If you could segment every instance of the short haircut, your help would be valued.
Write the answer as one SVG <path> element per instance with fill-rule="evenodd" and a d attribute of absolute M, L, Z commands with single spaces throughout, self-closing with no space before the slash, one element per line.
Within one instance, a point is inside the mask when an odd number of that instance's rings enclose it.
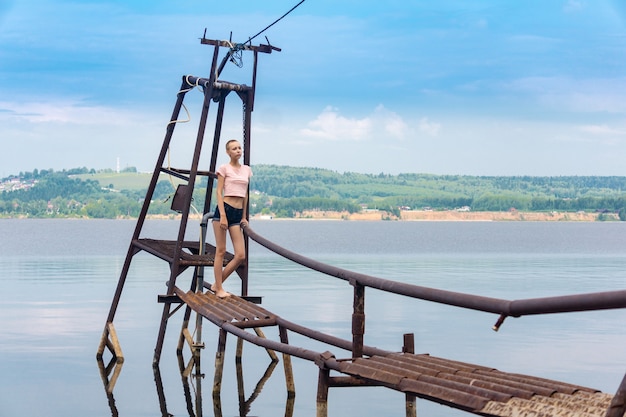
<path fill-rule="evenodd" d="M 239 142 L 239 141 L 235 139 L 231 139 L 226 142 L 225 149 L 227 150 L 229 149 L 229 145 L 234 142 Z"/>

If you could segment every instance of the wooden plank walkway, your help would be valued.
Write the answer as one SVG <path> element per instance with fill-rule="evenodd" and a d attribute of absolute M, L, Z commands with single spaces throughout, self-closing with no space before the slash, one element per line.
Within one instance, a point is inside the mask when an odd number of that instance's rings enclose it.
<path fill-rule="evenodd" d="M 597 390 L 546 379 L 517 374 L 502 372 L 496 369 L 434 357 L 426 354 L 412 354 L 400 353 L 382 357 L 359 358 L 349 362 L 343 362 L 339 369 L 346 374 L 379 382 L 390 388 L 477 414 L 495 416 L 543 415 L 548 416 L 604 416 L 612 398 L 611 395 L 601 393 Z"/>
<path fill-rule="evenodd" d="M 503 372 L 493 368 L 435 357 L 428 354 L 410 354 L 376 350 L 376 354 L 359 358 L 336 359 L 332 354 L 315 352 L 300 348 L 250 335 L 246 339 L 263 346 L 314 361 L 318 366 L 333 370 L 361 381 L 360 385 L 372 385 L 381 386 L 479 415 L 508 417 L 529 416 L 598 417 L 605 416 L 613 396 L 594 389 L 547 379 L 518 374 Z M 175 288 L 175 294 L 191 308 L 216 325 L 232 333 L 234 328 L 242 329 L 281 325 L 285 327 L 285 322 L 281 318 L 257 305 L 236 296 L 221 299 L 209 292 L 203 294 L 185 291 Z"/>

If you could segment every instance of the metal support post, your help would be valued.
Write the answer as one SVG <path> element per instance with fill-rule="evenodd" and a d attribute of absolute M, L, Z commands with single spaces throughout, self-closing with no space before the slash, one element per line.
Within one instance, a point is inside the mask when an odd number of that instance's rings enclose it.
<path fill-rule="evenodd" d="M 363 356 L 363 350 L 365 326 L 365 286 L 357 282 L 351 282 L 354 287 L 353 314 L 352 317 L 352 333 L 353 337 L 352 354 L 353 358 L 359 358 Z"/>

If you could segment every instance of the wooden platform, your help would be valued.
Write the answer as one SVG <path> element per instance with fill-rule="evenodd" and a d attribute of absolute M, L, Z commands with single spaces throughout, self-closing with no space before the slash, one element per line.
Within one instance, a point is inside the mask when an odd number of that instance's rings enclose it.
<path fill-rule="evenodd" d="M 337 359 L 328 352 L 300 356 L 306 359 L 314 358 L 317 365 L 351 377 L 362 385 L 383 386 L 424 399 L 479 415 L 508 417 L 527 416 L 604 417 L 614 395 L 602 393 L 595 389 L 537 377 L 503 372 L 493 368 L 439 358 L 425 354 L 412 354 L 380 351 L 376 354 L 360 358 Z M 283 322 L 279 317 L 255 304 L 236 296 L 221 299 L 209 292 L 202 294 L 175 289 L 176 295 L 191 308 L 216 325 L 223 328 L 236 327 L 240 329 L 273 326 Z M 294 347 L 272 341 L 271 348 L 289 353 Z M 257 341 L 260 346 L 269 343 L 262 339 Z M 248 340 L 256 340 L 256 336 L 249 336 Z"/>
<path fill-rule="evenodd" d="M 214 266 L 214 261 L 215 247 L 208 244 L 204 254 L 200 254 L 199 241 L 182 241 L 181 246 L 180 258 L 177 263 L 182 267 L 197 266 Z M 143 238 L 132 241 L 133 246 L 137 248 L 145 251 L 171 264 L 175 262 L 175 256 L 177 241 L 152 239 Z M 232 259 L 233 255 L 227 252 L 224 257 L 224 266 Z"/>
<path fill-rule="evenodd" d="M 477 414 L 492 416 L 604 416 L 612 398 L 611 395 L 601 393 L 597 390 L 546 379 L 517 374 L 502 372 L 496 369 L 434 357 L 426 354 L 404 354 L 400 353 L 381 357 L 377 356 L 356 359 L 349 362 L 341 362 L 340 369 L 346 374 L 378 382 L 387 387 Z"/>
<path fill-rule="evenodd" d="M 225 323 L 230 323 L 239 328 L 249 328 L 275 326 L 276 322 L 277 316 L 264 309 L 258 305 L 247 301 L 239 297 L 232 295 L 226 298 L 220 298 L 209 292 L 202 294 L 191 291 L 185 292 L 175 287 L 175 293 L 184 302 L 195 311 L 199 313 L 213 323 L 220 327 Z"/>

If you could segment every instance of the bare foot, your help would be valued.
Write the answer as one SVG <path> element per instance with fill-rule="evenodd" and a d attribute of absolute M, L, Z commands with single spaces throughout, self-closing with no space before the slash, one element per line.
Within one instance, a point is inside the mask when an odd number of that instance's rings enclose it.
<path fill-rule="evenodd" d="M 231 296 L 232 295 L 224 290 L 220 290 L 215 293 L 217 297 L 222 298 L 226 298 Z"/>
<path fill-rule="evenodd" d="M 216 291 L 214 287 L 214 283 L 210 285 L 210 291 L 214 293 L 216 292 Z"/>

